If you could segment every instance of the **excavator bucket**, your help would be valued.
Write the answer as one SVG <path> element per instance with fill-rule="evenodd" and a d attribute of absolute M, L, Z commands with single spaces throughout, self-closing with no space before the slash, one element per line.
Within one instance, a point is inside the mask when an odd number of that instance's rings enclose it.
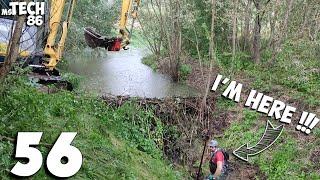
<path fill-rule="evenodd" d="M 122 39 L 120 38 L 108 38 L 96 32 L 94 28 L 88 27 L 87 26 L 84 30 L 84 34 L 86 42 L 89 47 L 95 49 L 93 48 L 101 47 L 106 49 L 109 51 L 120 51 L 121 47 Z"/>

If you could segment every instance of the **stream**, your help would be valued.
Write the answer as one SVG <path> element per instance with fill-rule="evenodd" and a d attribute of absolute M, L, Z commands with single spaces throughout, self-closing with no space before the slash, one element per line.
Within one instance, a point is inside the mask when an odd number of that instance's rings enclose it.
<path fill-rule="evenodd" d="M 68 57 L 68 59 L 72 59 L 69 63 L 68 70 L 81 76 L 86 77 L 81 82 L 80 89 L 91 92 L 102 94 L 120 95 L 123 96 L 156 98 L 173 97 L 181 97 L 198 96 L 199 94 L 195 89 L 181 83 L 175 83 L 167 76 L 156 72 L 151 68 L 145 65 L 141 62 L 142 58 L 147 55 L 148 50 L 144 49 L 138 49 L 122 50 L 118 52 L 101 52 L 101 50 L 96 51 L 94 50 L 86 49 L 81 53 L 76 55 L 77 58 L 72 58 Z"/>

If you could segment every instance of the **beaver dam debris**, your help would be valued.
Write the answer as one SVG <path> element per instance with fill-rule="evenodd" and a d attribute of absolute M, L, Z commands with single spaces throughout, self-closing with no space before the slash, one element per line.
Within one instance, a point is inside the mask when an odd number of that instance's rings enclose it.
<path fill-rule="evenodd" d="M 195 148 L 194 144 L 202 141 L 201 134 L 204 129 L 215 129 L 215 131 L 210 133 L 213 135 L 218 135 L 222 133 L 225 127 L 229 126 L 229 121 L 224 112 L 222 115 L 216 116 L 215 104 L 216 98 L 212 96 L 207 98 L 207 103 L 205 106 L 201 106 L 202 100 L 200 97 L 172 98 L 156 99 L 158 98 L 131 98 L 127 96 L 102 96 L 102 99 L 110 106 L 118 107 L 129 101 L 134 101 L 142 108 L 153 110 L 154 114 L 167 126 L 172 126 L 176 127 L 181 136 L 177 139 L 170 134 L 164 134 L 164 153 L 175 162 L 179 163 L 192 162 L 199 159 L 197 151 Z"/>
<path fill-rule="evenodd" d="M 140 106 L 144 108 L 153 107 L 155 115 L 159 118 L 168 122 L 175 123 L 182 122 L 186 129 L 186 122 L 192 122 L 197 124 L 190 124 L 188 125 L 197 125 L 198 129 L 194 129 L 193 131 L 199 134 L 205 129 L 210 129 L 214 128 L 216 132 L 211 132 L 211 135 L 217 135 L 222 134 L 224 129 L 226 129 L 231 121 L 231 119 L 227 117 L 227 112 L 217 112 L 215 107 L 216 101 L 216 96 L 209 96 L 206 100 L 206 104 L 202 106 L 203 98 L 201 97 L 169 97 L 160 99 L 158 98 L 132 98 L 128 96 L 113 96 L 105 95 L 100 97 L 109 105 L 118 107 L 129 101 L 133 101 L 137 102 Z M 189 134 L 189 129 L 187 129 L 188 133 Z M 194 127 L 190 127 L 191 129 Z"/>
<path fill-rule="evenodd" d="M 216 97 L 212 96 L 207 98 L 205 107 L 201 105 L 203 100 L 201 97 L 169 97 L 160 99 L 158 98 L 134 98 L 127 96 L 110 96 L 108 95 L 100 97 L 109 105 L 118 107 L 129 101 L 135 101 L 140 107 L 147 108 L 152 107 L 156 116 L 163 120 L 174 123 L 178 121 L 181 122 L 198 122 L 201 128 L 209 128 L 218 125 L 213 123 L 215 116 L 214 117 L 215 108 L 215 103 Z M 223 123 L 219 125 L 221 126 L 228 125 Z M 198 132 L 201 133 L 203 129 Z"/>
<path fill-rule="evenodd" d="M 142 108 L 154 110 L 153 111 L 156 117 L 160 119 L 167 126 L 176 127 L 176 130 L 181 134 L 179 138 L 169 132 L 165 132 L 163 141 L 164 145 L 163 151 L 165 155 L 175 163 L 187 165 L 191 174 L 195 173 L 198 168 L 194 166 L 200 157 L 202 145 L 203 144 L 202 137 L 203 130 L 208 129 L 211 137 L 219 137 L 223 136 L 224 130 L 228 128 L 233 118 L 231 112 L 219 111 L 216 107 L 216 96 L 209 96 L 206 101 L 206 105 L 202 106 L 203 98 L 199 97 L 188 97 L 184 98 L 178 97 L 158 99 L 159 98 L 132 98 L 128 96 L 118 96 L 106 95 L 101 97 L 109 106 L 118 107 L 122 106 L 127 102 L 133 101 Z M 238 179 L 251 179 L 258 174 L 262 177 L 260 170 L 252 165 L 243 166 L 240 162 L 236 161 L 231 163 L 232 168 L 231 177 Z"/>

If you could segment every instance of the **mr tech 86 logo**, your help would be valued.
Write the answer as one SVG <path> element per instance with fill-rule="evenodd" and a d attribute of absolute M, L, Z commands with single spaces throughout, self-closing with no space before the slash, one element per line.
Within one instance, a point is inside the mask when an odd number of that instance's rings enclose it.
<path fill-rule="evenodd" d="M 1 15 L 6 16 L 25 15 L 27 15 L 27 25 L 30 26 L 41 26 L 43 23 L 43 16 L 45 13 L 45 2 L 28 2 L 30 3 L 24 2 L 9 2 L 9 8 L 7 9 L 3 8 L 2 10 L 1 8 Z"/>

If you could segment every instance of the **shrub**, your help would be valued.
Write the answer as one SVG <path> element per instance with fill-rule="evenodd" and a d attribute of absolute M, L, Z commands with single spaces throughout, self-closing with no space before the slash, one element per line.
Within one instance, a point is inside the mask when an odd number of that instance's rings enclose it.
<path fill-rule="evenodd" d="M 179 73 L 181 81 L 182 80 L 186 80 L 189 74 L 191 74 L 192 70 L 191 66 L 187 64 L 182 64 L 179 69 Z"/>

